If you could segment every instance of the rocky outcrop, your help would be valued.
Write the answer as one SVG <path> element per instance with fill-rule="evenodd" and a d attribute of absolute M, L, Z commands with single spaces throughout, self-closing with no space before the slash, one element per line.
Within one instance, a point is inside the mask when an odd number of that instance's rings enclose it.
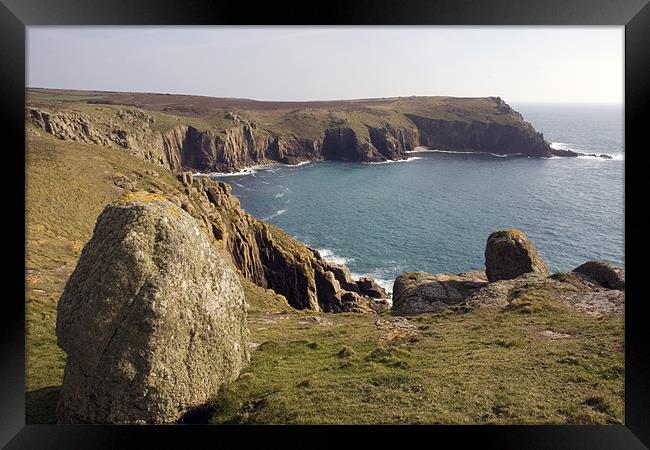
<path fill-rule="evenodd" d="M 605 289 L 601 286 L 584 280 L 572 273 L 558 273 L 548 276 L 530 272 L 513 279 L 493 282 L 478 290 L 465 300 L 463 305 L 468 308 L 497 308 L 509 311 L 526 314 L 534 314 L 548 308 L 559 308 L 595 317 L 623 313 L 625 304 L 625 296 L 623 291 L 614 289 Z"/>
<path fill-rule="evenodd" d="M 583 276 L 594 282 L 599 284 L 605 288 L 621 290 L 625 289 L 625 270 L 616 266 L 610 262 L 594 260 L 595 261 L 589 261 L 575 268 L 572 272 Z"/>
<path fill-rule="evenodd" d="M 449 306 L 461 303 L 478 290 L 488 284 L 485 274 L 481 272 L 467 272 L 456 275 L 450 274 L 430 274 L 422 272 L 409 272 L 400 276 L 395 280 L 393 290 L 393 301 L 392 312 L 401 315 L 408 315 L 429 312 L 436 312 Z"/>
<path fill-rule="evenodd" d="M 388 297 L 388 294 L 385 289 L 378 284 L 374 279 L 366 277 L 361 277 L 357 283 L 359 292 L 370 297 L 379 299 Z"/>
<path fill-rule="evenodd" d="M 487 277 L 490 282 L 515 278 L 522 274 L 531 272 L 546 275 L 550 273 L 547 265 L 542 259 L 534 245 L 526 235 L 520 231 L 515 229 L 502 229 L 494 232 L 488 237 L 487 244 L 485 250 L 485 259 L 486 273 Z"/>
<path fill-rule="evenodd" d="M 547 267 L 528 238 L 517 229 L 501 229 L 492 233 L 488 239 L 485 252 L 486 262 L 486 272 L 467 272 L 456 275 L 450 274 L 430 274 L 422 272 L 412 272 L 401 275 L 394 281 L 392 313 L 400 315 L 409 315 L 427 312 L 436 312 L 456 304 L 462 309 L 493 307 L 529 314 L 549 308 L 565 308 L 597 317 L 624 312 L 624 270 L 610 263 L 601 261 L 590 261 L 567 273 L 557 273 L 550 275 Z"/>
<path fill-rule="evenodd" d="M 107 206 L 98 219 L 93 236 L 84 249 L 58 304 L 56 331 L 59 345 L 68 355 L 57 415 L 61 423 L 168 423 L 178 421 L 186 411 L 202 405 L 217 393 L 220 386 L 237 378 L 249 359 L 245 299 L 239 279 L 193 218 L 160 195 L 140 192 L 130 194 Z"/>

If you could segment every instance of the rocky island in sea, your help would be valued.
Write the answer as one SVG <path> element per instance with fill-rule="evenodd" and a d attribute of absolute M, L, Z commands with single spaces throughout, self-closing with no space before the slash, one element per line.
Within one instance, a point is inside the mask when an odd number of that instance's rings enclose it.
<path fill-rule="evenodd" d="M 485 270 L 460 273 L 407 272 L 394 281 L 392 307 L 386 291 L 370 278 L 355 279 L 344 265 L 330 263 L 318 252 L 279 229 L 244 212 L 228 183 L 191 173 L 231 172 L 259 164 L 321 160 L 368 162 L 402 159 L 419 144 L 443 149 L 541 157 L 578 155 L 553 149 L 535 129 L 499 98 L 418 97 L 334 102 L 276 103 L 202 97 L 29 89 L 27 109 L 27 422 L 145 423 L 623 423 L 623 323 L 625 271 L 605 261 L 587 261 L 571 271 L 552 273 L 528 237 L 516 229 L 499 229 L 475 245 L 485 250 Z"/>

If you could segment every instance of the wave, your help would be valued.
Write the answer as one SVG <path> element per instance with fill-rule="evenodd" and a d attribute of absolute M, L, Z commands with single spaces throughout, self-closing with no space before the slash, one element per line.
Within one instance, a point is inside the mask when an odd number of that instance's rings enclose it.
<path fill-rule="evenodd" d="M 282 191 L 275 194 L 274 193 L 274 198 L 283 198 L 286 193 L 290 192 L 290 189 L 286 187 L 278 185 L 279 188 L 282 188 Z"/>
<path fill-rule="evenodd" d="M 586 159 L 603 161 L 607 161 L 610 159 L 602 158 L 599 156 L 586 155 L 582 155 L 577 157 L 577 159 Z M 620 161 L 624 160 L 624 154 L 622 153 L 612 153 L 614 154 L 601 153 L 607 155 L 611 157 L 611 160 L 615 160 Z"/>
<path fill-rule="evenodd" d="M 603 154 L 610 156 L 612 160 L 616 160 L 620 161 L 624 160 L 624 153 L 620 152 L 608 153 L 591 150 L 586 150 L 575 147 L 572 143 L 553 142 L 549 145 L 554 149 L 559 150 L 565 150 L 578 152 L 583 153 L 594 153 L 598 155 Z M 607 161 L 607 158 L 601 158 L 598 156 L 586 155 L 582 155 L 577 157 L 579 159 L 589 159 L 594 160 Z"/>
<path fill-rule="evenodd" d="M 318 251 L 322 258 L 331 263 L 343 265 L 355 260 L 352 258 L 348 258 L 341 256 L 335 254 L 332 250 L 325 248 L 317 248 L 316 250 Z"/>
<path fill-rule="evenodd" d="M 425 147 L 416 147 L 412 150 L 403 152 L 408 154 L 415 153 L 419 153 L 436 152 L 441 150 L 430 149 Z"/>
<path fill-rule="evenodd" d="M 286 209 L 282 209 L 284 210 L 279 210 L 274 214 L 273 214 L 270 216 L 263 219 L 261 220 L 266 221 L 267 221 L 274 218 L 279 216 L 285 213 L 286 211 Z"/>
<path fill-rule="evenodd" d="M 298 167 L 310 164 L 313 162 L 311 161 L 305 161 L 295 164 L 286 164 L 286 166 L 291 167 Z"/>
<path fill-rule="evenodd" d="M 421 159 L 424 159 L 421 157 L 409 157 L 409 158 L 398 160 L 390 160 L 374 162 L 364 162 L 361 164 L 374 165 L 387 164 L 396 163 L 409 162 Z"/>
<path fill-rule="evenodd" d="M 215 178 L 231 177 L 236 176 L 253 175 L 261 170 L 269 170 L 274 168 L 279 163 L 272 163 L 270 164 L 255 165 L 245 168 L 241 169 L 235 172 L 221 172 L 201 173 L 199 172 L 192 174 L 198 176 L 207 176 Z"/>
<path fill-rule="evenodd" d="M 560 142 L 550 142 L 550 147 L 557 150 L 567 150 L 578 151 L 577 149 L 572 146 L 572 144 Z"/>
<path fill-rule="evenodd" d="M 522 156 L 527 156 L 522 153 L 515 153 L 499 154 L 486 152 L 474 151 L 457 151 L 451 150 L 431 149 L 427 149 L 426 148 L 419 150 L 415 150 L 404 152 L 407 153 L 437 153 L 460 154 L 487 155 L 503 158 Z"/>

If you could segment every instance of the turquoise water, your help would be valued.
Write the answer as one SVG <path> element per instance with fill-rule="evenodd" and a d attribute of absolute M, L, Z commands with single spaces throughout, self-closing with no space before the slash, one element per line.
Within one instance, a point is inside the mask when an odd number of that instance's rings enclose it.
<path fill-rule="evenodd" d="M 517 227 L 528 235 L 554 271 L 569 270 L 590 259 L 605 259 L 624 265 L 624 202 L 623 119 L 621 106 L 600 106 L 521 104 L 512 106 L 523 114 L 556 147 L 588 152 L 613 154 L 616 159 L 582 158 L 529 159 L 496 157 L 491 155 L 430 152 L 414 152 L 408 161 L 374 164 L 319 162 L 293 167 L 279 165 L 256 169 L 245 175 L 217 177 L 231 184 L 244 209 L 259 218 L 277 225 L 298 239 L 319 250 L 325 259 L 347 264 L 354 274 L 373 276 L 390 289 L 395 277 L 406 271 L 457 272 L 484 268 L 484 246 L 489 233 L 498 227 Z"/>

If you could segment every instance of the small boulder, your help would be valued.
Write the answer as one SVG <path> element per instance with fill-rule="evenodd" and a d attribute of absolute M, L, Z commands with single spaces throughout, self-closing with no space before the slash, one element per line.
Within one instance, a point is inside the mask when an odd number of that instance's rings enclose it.
<path fill-rule="evenodd" d="M 220 386 L 237 378 L 249 359 L 245 298 L 238 276 L 214 247 L 195 219 L 160 195 L 136 191 L 106 206 L 97 221 L 93 236 L 84 248 L 76 267 L 69 279 L 58 305 L 56 331 L 59 346 L 68 354 L 57 414 L 60 423 L 155 424 L 176 422 L 188 411 L 203 405 L 217 394 Z"/>
<path fill-rule="evenodd" d="M 131 179 L 127 176 L 121 173 L 116 172 L 112 178 L 114 185 L 127 191 L 132 191 L 136 190 L 137 181 Z"/>
<path fill-rule="evenodd" d="M 193 174 L 190 172 L 179 172 L 177 176 L 178 180 L 185 186 L 188 187 L 192 186 L 193 182 Z"/>
<path fill-rule="evenodd" d="M 616 266 L 610 262 L 594 260 L 584 263 L 571 271 L 584 276 L 606 288 L 621 290 L 625 289 L 625 270 Z"/>
<path fill-rule="evenodd" d="M 548 267 L 541 257 L 530 239 L 523 233 L 516 229 L 500 229 L 490 234 L 486 244 L 485 255 L 486 275 L 490 282 L 501 280 L 513 279 L 525 273 L 539 273 L 548 276 L 550 272 Z"/>
<path fill-rule="evenodd" d="M 380 299 L 384 298 L 388 298 L 389 296 L 385 289 L 378 284 L 374 279 L 366 277 L 362 277 L 357 281 L 357 285 L 361 294 L 374 298 Z"/>

